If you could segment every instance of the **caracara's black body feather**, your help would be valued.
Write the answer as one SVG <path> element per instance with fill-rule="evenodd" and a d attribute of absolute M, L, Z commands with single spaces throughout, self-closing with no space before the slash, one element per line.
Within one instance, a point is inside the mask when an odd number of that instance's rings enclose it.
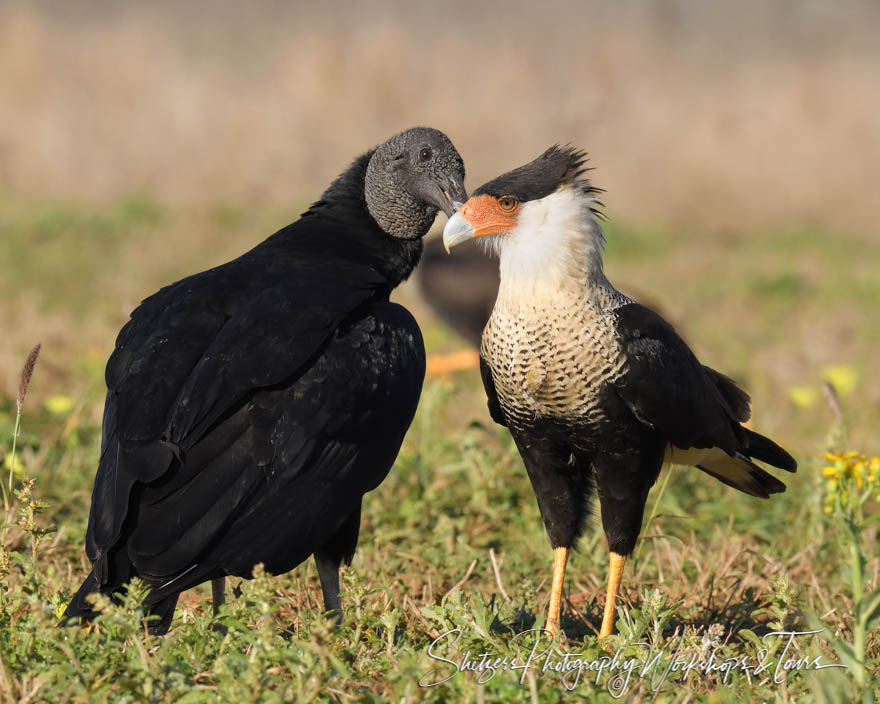
<path fill-rule="evenodd" d="M 356 161 L 297 222 L 289 225 L 238 259 L 172 284 L 144 301 L 121 331 L 106 370 L 107 393 L 101 453 L 85 545 L 94 570 L 70 605 L 68 616 L 92 616 L 85 597 L 96 590 L 112 594 L 133 575 L 145 579 L 153 588 L 148 601 L 166 629 L 179 592 L 202 582 L 228 575 L 249 576 L 254 565 L 262 561 L 273 574 L 287 571 L 319 549 L 332 551 L 336 559 L 350 560 L 356 544 L 362 495 L 385 479 L 417 407 L 425 366 L 424 347 L 417 323 L 404 308 L 388 301 L 391 290 L 410 274 L 421 252 L 421 240 L 393 238 L 380 229 L 367 211 L 363 184 L 369 153 Z"/>
<path fill-rule="evenodd" d="M 666 440 L 681 448 L 719 447 L 729 454 L 733 453 L 744 436 L 737 414 L 718 387 L 714 373 L 701 364 L 671 326 L 652 310 L 637 303 L 630 303 L 615 310 L 617 332 L 626 358 L 626 371 L 613 385 L 613 391 L 621 397 L 632 413 L 645 427 L 660 432 Z"/>
<path fill-rule="evenodd" d="M 487 396 L 487 403 L 489 412 L 492 419 L 498 424 L 507 428 L 507 421 L 497 395 L 491 369 L 482 354 L 480 356 L 480 369 L 481 377 Z"/>

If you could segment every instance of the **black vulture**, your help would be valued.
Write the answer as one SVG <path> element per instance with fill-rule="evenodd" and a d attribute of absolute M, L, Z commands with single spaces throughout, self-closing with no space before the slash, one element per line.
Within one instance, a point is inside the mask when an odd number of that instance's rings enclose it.
<path fill-rule="evenodd" d="M 610 574 L 600 637 L 613 633 L 615 599 L 623 567 L 639 536 L 647 495 L 665 462 L 695 466 L 737 490 L 764 499 L 786 486 L 754 463 L 755 459 L 794 473 L 797 462 L 773 441 L 743 426 L 750 416 L 750 398 L 730 378 L 701 364 L 676 332 L 661 316 L 617 291 L 604 275 L 602 253 L 604 238 L 597 216 L 596 191 L 583 176 L 586 155 L 576 149 L 554 147 L 532 162 L 484 184 L 448 222 L 443 233 L 447 248 L 480 235 L 499 258 L 500 284 L 496 303 L 481 340 L 481 370 L 492 419 L 509 428 L 525 465 L 555 557 L 547 627 L 555 636 L 560 625 L 561 596 L 568 553 L 583 530 L 593 486 L 597 489 L 602 521 L 610 552 Z"/>
<path fill-rule="evenodd" d="M 107 366 L 102 444 L 86 537 L 86 551 L 93 568 L 66 610 L 66 617 L 94 618 L 88 595 L 97 592 L 114 596 L 135 576 L 152 587 L 146 601 L 157 634 L 168 630 L 180 591 L 213 580 L 215 609 L 222 598 L 225 575 L 248 577 L 259 562 L 272 574 L 284 573 L 314 554 L 327 610 L 340 610 L 338 568 L 352 559 L 358 536 L 362 496 L 382 483 L 393 463 L 417 407 L 425 370 L 425 352 L 418 324 L 405 308 L 388 300 L 393 289 L 410 275 L 422 252 L 422 240 L 440 209 L 449 215 L 465 197 L 463 161 L 449 139 L 436 129 L 415 128 L 395 136 L 356 159 L 297 221 L 288 225 L 237 259 L 171 284 L 143 301 L 120 332 Z"/>

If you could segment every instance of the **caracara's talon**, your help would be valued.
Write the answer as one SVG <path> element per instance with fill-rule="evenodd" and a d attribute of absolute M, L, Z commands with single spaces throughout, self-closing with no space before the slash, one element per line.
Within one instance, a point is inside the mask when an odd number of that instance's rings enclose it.
<path fill-rule="evenodd" d="M 603 616 L 603 622 L 600 628 L 598 636 L 600 639 L 609 637 L 614 635 L 614 621 L 616 609 L 612 608 L 611 611 L 612 615 L 611 618 L 612 620 L 610 624 L 606 623 L 604 615 Z M 606 605 L 606 612 L 608 609 Z"/>

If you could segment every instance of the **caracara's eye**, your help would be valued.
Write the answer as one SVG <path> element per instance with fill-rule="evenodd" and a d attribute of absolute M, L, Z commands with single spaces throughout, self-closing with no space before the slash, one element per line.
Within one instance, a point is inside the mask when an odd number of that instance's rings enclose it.
<path fill-rule="evenodd" d="M 518 201 L 515 197 L 511 196 L 504 196 L 500 198 L 499 197 L 498 202 L 501 209 L 508 212 L 513 210 L 518 206 Z"/>
<path fill-rule="evenodd" d="M 419 157 L 420 161 L 425 162 L 431 159 L 433 153 L 431 147 L 425 147 L 420 150 Z"/>

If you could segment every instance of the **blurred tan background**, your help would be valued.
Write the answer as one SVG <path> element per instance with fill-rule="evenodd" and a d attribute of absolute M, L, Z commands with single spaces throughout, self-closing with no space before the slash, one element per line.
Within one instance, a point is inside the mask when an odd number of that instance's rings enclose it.
<path fill-rule="evenodd" d="M 394 132 L 419 123 L 446 130 L 466 158 L 472 186 L 539 153 L 552 142 L 572 142 L 589 150 L 611 214 L 631 220 L 697 224 L 712 229 L 770 226 L 796 219 L 840 228 L 874 230 L 880 202 L 874 181 L 880 170 L 880 3 L 820 0 L 717 2 L 625 0 L 621 2 L 404 2 L 88 2 L 0 2 L 0 189 L 7 194 L 102 201 L 136 190 L 174 201 L 283 201 L 317 193 L 353 155 Z"/>
<path fill-rule="evenodd" d="M 385 0 L 324 2 L 0 1 L 0 363 L 0 391 L 13 395 L 21 362 L 35 340 L 45 349 L 32 389 L 38 400 L 59 392 L 84 399 L 99 421 L 103 366 L 119 329 L 139 301 L 165 283 L 233 258 L 297 216 L 356 155 L 402 129 L 420 124 L 443 129 L 467 161 L 469 188 L 534 157 L 551 144 L 571 142 L 589 151 L 610 220 L 607 264 L 612 280 L 658 305 L 706 361 L 739 378 L 754 392 L 766 432 L 787 423 L 810 442 L 821 443 L 829 423 L 817 382 L 832 369 L 852 396 L 845 402 L 869 438 L 880 415 L 880 375 L 875 360 L 880 338 L 880 195 L 880 3 L 873 0 L 532 2 L 410 2 Z M 462 343 L 435 326 L 410 289 L 401 294 L 421 320 L 430 351 L 453 349 Z M 475 380 L 475 405 L 484 404 Z"/>

